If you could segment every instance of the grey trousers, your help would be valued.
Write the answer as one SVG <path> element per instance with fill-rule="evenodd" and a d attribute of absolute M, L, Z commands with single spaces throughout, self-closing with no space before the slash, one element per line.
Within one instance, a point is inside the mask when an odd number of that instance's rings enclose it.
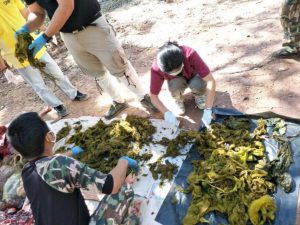
<path fill-rule="evenodd" d="M 141 100 L 146 93 L 144 88 L 140 81 L 136 72 L 128 60 L 122 47 L 116 38 L 112 27 L 102 15 L 101 17 L 94 21 L 95 26 L 89 26 L 85 29 L 77 33 L 61 33 L 62 38 L 64 41 L 67 48 L 82 71 L 85 74 L 97 77 L 101 86 L 110 96 L 115 101 L 120 102 L 124 102 L 124 94 L 120 92 L 120 82 L 126 86 Z"/>
<path fill-rule="evenodd" d="M 176 99 L 180 99 L 186 88 L 189 87 L 194 95 L 203 95 L 205 92 L 206 86 L 206 82 L 202 80 L 200 76 L 196 75 L 193 78 L 188 81 L 183 77 L 177 77 L 171 80 L 169 80 L 167 81 L 169 90 L 171 93 L 172 97 L 173 97 Z"/>
<path fill-rule="evenodd" d="M 42 100 L 51 107 L 55 107 L 63 104 L 54 94 L 50 89 L 46 86 L 40 71 L 31 66 L 30 66 L 17 70 L 23 78 L 33 89 Z M 46 64 L 45 71 L 55 77 L 57 81 L 56 83 L 59 88 L 72 100 L 76 97 L 77 93 L 77 89 L 72 85 L 67 76 L 65 76 L 57 64 L 50 56 L 47 52 L 39 59 Z"/>

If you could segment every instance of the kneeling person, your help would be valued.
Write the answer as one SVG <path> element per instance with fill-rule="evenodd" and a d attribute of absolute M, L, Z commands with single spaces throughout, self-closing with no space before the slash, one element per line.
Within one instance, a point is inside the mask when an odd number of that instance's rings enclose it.
<path fill-rule="evenodd" d="M 151 70 L 151 85 L 150 83 L 151 100 L 155 107 L 161 111 L 164 115 L 165 120 L 175 125 L 177 120 L 175 116 L 160 100 L 158 96 L 161 90 L 164 80 L 168 81 L 168 87 L 180 110 L 180 114 L 184 114 L 185 112 L 184 100 L 182 95 L 187 87 L 189 86 L 195 98 L 195 102 L 199 109 L 203 109 L 204 113 L 201 121 L 206 125 L 210 125 L 212 118 L 212 110 L 215 94 L 216 83 L 208 67 L 195 50 L 187 46 L 180 46 L 174 42 L 169 42 L 161 47 L 156 59 L 152 65 Z"/>
<path fill-rule="evenodd" d="M 137 173 L 139 167 L 136 161 L 126 156 L 120 158 L 115 168 L 112 169 L 109 174 L 104 174 L 70 157 L 59 155 L 53 155 L 53 149 L 55 142 L 55 135 L 37 113 L 32 112 L 22 114 L 11 123 L 7 132 L 10 143 L 23 157 L 30 160 L 24 167 L 22 172 L 22 176 L 25 192 L 31 206 L 36 225 L 49 225 L 102 224 L 120 224 L 124 223 L 125 217 L 133 200 L 133 191 L 129 184 L 124 183 L 128 166 Z M 95 212 L 90 216 L 80 189 L 94 191 L 98 194 L 106 194 L 99 204 Z M 83 151 L 77 146 L 72 149 L 73 155 L 78 154 Z"/>

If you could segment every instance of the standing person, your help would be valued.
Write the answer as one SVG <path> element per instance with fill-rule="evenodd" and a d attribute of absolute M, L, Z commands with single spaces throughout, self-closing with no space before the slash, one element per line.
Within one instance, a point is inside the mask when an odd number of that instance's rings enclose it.
<path fill-rule="evenodd" d="M 180 46 L 175 42 L 168 42 L 162 46 L 151 68 L 151 75 L 150 94 L 152 102 L 159 111 L 164 114 L 164 119 L 172 124 L 176 124 L 177 120 L 176 116 L 165 106 L 158 96 L 161 90 L 164 80 L 167 80 L 169 90 L 180 110 L 180 114 L 184 114 L 185 112 L 184 100 L 182 95 L 187 87 L 189 87 L 194 95 L 196 105 L 200 109 L 204 110 L 202 121 L 206 126 L 210 124 L 212 119 L 212 107 L 214 102 L 216 83 L 208 67 L 195 50 L 187 46 Z"/>
<path fill-rule="evenodd" d="M 117 165 L 111 170 L 109 174 L 104 174 L 70 157 L 62 155 L 53 155 L 53 148 L 55 144 L 55 135 L 37 113 L 32 112 L 21 115 L 11 122 L 8 128 L 7 135 L 12 146 L 25 158 L 30 160 L 24 167 L 22 171 L 22 177 L 24 188 L 32 210 L 36 225 L 69 225 L 132 224 L 138 224 L 137 216 L 127 214 L 133 202 L 134 193 L 130 185 L 125 182 L 126 174 L 129 167 L 136 173 L 138 173 L 139 167 L 136 161 L 126 156 L 121 157 L 118 161 Z M 81 190 L 95 192 L 95 194 L 105 194 L 94 213 L 90 216 L 87 206 L 81 193 Z M 83 150 L 77 146 L 72 148 L 73 155 L 80 154 Z"/>
<path fill-rule="evenodd" d="M 67 115 L 67 110 L 63 104 L 45 84 L 40 71 L 29 65 L 29 62 L 20 63 L 14 54 L 16 41 L 14 37 L 14 30 L 17 30 L 25 23 L 29 13 L 27 9 L 20 0 L 12 0 L 8 1 L 0 1 L 0 52 L 1 50 L 0 59 L 0 72 L 5 72 L 6 66 L 3 58 L 10 64 L 16 68 L 23 78 L 34 90 L 44 102 L 55 109 L 59 116 L 63 117 Z M 36 58 L 45 63 L 45 71 L 54 77 L 57 85 L 69 98 L 75 101 L 81 101 L 86 100 L 89 96 L 80 92 L 71 84 L 69 80 L 62 72 L 56 63 L 47 52 L 45 48 L 41 48 L 36 54 Z M 24 27 L 22 29 L 23 33 L 28 32 Z"/>
<path fill-rule="evenodd" d="M 273 57 L 281 58 L 293 56 L 299 54 L 300 50 L 300 1 L 298 0 L 283 0 L 282 3 L 280 13 L 280 20 L 283 28 L 284 36 L 284 41 L 282 45 L 284 47 L 273 53 Z"/>
<path fill-rule="evenodd" d="M 30 11 L 36 15 L 31 19 L 20 29 L 15 33 L 19 34 L 26 30 L 32 32 L 38 28 L 43 22 L 45 18 L 45 9 L 50 19 L 50 22 L 45 32 L 38 36 L 29 47 L 36 54 L 51 38 L 55 34 L 60 31 L 64 43 L 78 65 L 85 74 L 96 76 L 103 88 L 113 99 L 113 103 L 105 116 L 108 120 L 112 118 L 127 106 L 124 99 L 123 93 L 120 93 L 120 83 L 112 80 L 106 69 L 121 82 L 127 85 L 131 91 L 135 93 L 143 105 L 153 111 L 157 110 L 152 104 L 149 95 L 146 93 L 139 80 L 136 72 L 126 57 L 125 52 L 116 38 L 114 30 L 101 13 L 100 9 L 100 5 L 97 0 L 24 0 L 28 4 Z"/>

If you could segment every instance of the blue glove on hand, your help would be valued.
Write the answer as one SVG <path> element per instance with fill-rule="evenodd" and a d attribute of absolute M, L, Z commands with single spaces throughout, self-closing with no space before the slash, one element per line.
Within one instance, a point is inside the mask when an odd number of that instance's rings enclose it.
<path fill-rule="evenodd" d="M 74 156 L 79 154 L 83 152 L 84 151 L 81 147 L 77 146 L 75 146 L 71 148 L 71 151 Z"/>
<path fill-rule="evenodd" d="M 209 126 L 212 120 L 212 109 L 204 109 L 203 115 L 202 117 L 202 121 L 203 123 L 206 127 Z"/>
<path fill-rule="evenodd" d="M 30 32 L 27 26 L 25 25 L 23 25 L 20 29 L 15 32 L 15 37 L 18 35 L 25 33 L 29 33 Z"/>
<path fill-rule="evenodd" d="M 128 165 L 133 171 L 135 175 L 138 175 L 140 167 L 139 166 L 136 160 L 133 159 L 127 156 L 124 156 L 119 159 L 121 160 L 127 160 L 128 164 Z"/>
<path fill-rule="evenodd" d="M 29 46 L 29 48 L 28 46 L 29 50 L 33 50 L 33 56 L 35 57 L 38 52 L 39 52 L 46 43 L 46 39 L 44 38 L 42 34 L 40 34 Z"/>
<path fill-rule="evenodd" d="M 177 123 L 177 119 L 175 115 L 170 111 L 168 111 L 164 113 L 164 117 L 165 121 L 166 121 L 171 124 L 174 125 L 178 124 Z"/>

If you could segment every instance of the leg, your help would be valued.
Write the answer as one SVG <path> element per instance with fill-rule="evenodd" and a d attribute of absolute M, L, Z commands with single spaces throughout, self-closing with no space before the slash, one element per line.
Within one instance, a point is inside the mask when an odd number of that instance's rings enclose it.
<path fill-rule="evenodd" d="M 133 202 L 134 193 L 132 188 L 131 188 L 129 184 L 125 183 L 124 183 L 119 192 L 119 193 L 112 195 L 108 195 L 103 198 L 99 204 L 99 205 L 91 217 L 90 225 L 91 224 L 102 225 L 106 225 L 108 224 L 113 225 L 117 225 L 127 223 L 130 218 L 128 216 L 129 210 Z M 134 223 L 137 224 L 139 223 Z"/>
<path fill-rule="evenodd" d="M 284 0 L 281 7 L 280 14 L 280 19 L 283 29 L 284 35 L 283 48 L 273 53 L 273 57 L 279 57 L 277 58 L 286 57 L 299 53 L 300 43 L 300 1 L 298 0 Z"/>
<path fill-rule="evenodd" d="M 84 73 L 98 78 L 105 92 L 107 92 L 114 101 L 119 102 L 124 102 L 124 98 L 122 96 L 118 91 L 120 90 L 120 84 L 112 77 L 108 74 L 103 66 L 101 61 L 94 55 L 86 50 L 81 41 L 80 38 L 82 32 L 86 32 L 88 30 L 84 30 L 76 34 L 62 33 L 61 35 L 64 41 L 67 48 L 70 52 L 78 65 Z M 94 39 L 98 41 L 98 37 Z"/>
<path fill-rule="evenodd" d="M 182 99 L 182 95 L 185 90 L 187 87 L 188 86 L 187 83 L 186 79 L 182 77 L 175 78 L 167 81 L 169 90 L 173 98 L 178 99 Z"/>
<path fill-rule="evenodd" d="M 116 38 L 113 30 L 110 24 L 106 20 L 103 16 L 95 21 L 96 26 L 89 26 L 86 30 L 79 33 L 79 39 L 87 51 L 94 55 L 99 59 L 112 75 L 116 77 L 124 84 L 134 93 L 135 93 L 141 101 L 146 93 L 144 88 L 140 81 L 136 72 L 126 57 L 125 53 L 121 45 Z"/>
<path fill-rule="evenodd" d="M 196 75 L 189 81 L 189 83 L 188 84 L 195 98 L 195 103 L 199 109 L 204 109 L 205 107 L 205 98 L 206 82 L 201 79 L 200 76 Z"/>
<path fill-rule="evenodd" d="M 196 75 L 190 80 L 189 79 L 188 86 L 189 86 L 191 90 L 194 95 L 204 95 L 205 93 L 206 88 L 206 84 L 205 81 L 202 80 L 200 76 Z"/>
<path fill-rule="evenodd" d="M 29 84 L 42 100 L 47 104 L 52 107 L 56 107 L 62 105 L 64 105 L 45 84 L 43 79 L 40 73 L 40 71 L 30 66 L 28 66 L 28 67 L 20 69 L 18 69 L 18 71 L 26 82 Z"/>
<path fill-rule="evenodd" d="M 67 76 L 65 76 L 57 64 L 50 56 L 48 53 L 45 53 L 40 60 L 46 64 L 45 71 L 46 72 L 50 74 L 57 80 L 56 83 L 59 88 L 71 99 L 73 100 L 76 97 L 77 93 L 77 89 L 72 85 Z"/>
<path fill-rule="evenodd" d="M 284 39 L 286 40 L 290 40 L 290 22 L 291 24 L 290 17 L 290 10 L 293 4 L 293 1 L 287 0 L 283 0 L 282 3 L 280 11 L 280 19 L 283 29 L 284 35 Z"/>
<path fill-rule="evenodd" d="M 181 115 L 185 113 L 185 109 L 184 102 L 182 95 L 187 87 L 188 85 L 186 79 L 183 77 L 177 77 L 175 78 L 167 81 L 169 90 L 172 96 L 175 100 L 176 105 L 177 103 L 178 109 L 179 109 L 178 114 Z"/>

